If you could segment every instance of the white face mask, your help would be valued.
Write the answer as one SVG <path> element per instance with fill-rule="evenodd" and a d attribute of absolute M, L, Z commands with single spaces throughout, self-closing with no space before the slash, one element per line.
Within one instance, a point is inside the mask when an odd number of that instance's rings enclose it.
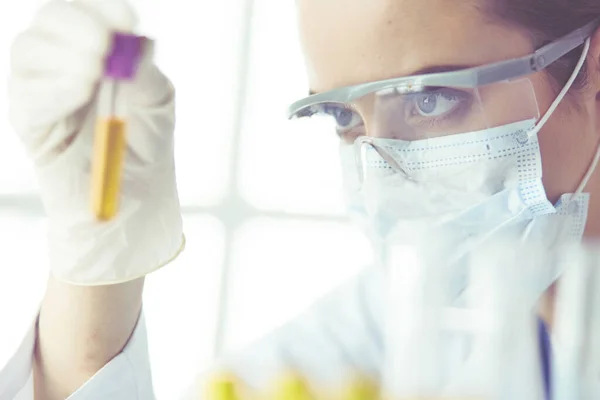
<path fill-rule="evenodd" d="M 564 194 L 556 205 L 549 203 L 542 182 L 542 163 L 537 135 L 564 97 L 581 69 L 589 48 L 589 41 L 578 65 L 569 81 L 538 125 L 533 119 L 481 131 L 415 141 L 360 137 L 353 147 L 345 145 L 341 155 L 345 166 L 359 163 L 359 184 L 356 173 L 345 168 L 350 205 L 354 215 L 360 215 L 361 207 L 370 229 L 381 241 L 395 244 L 404 243 L 428 246 L 432 235 L 445 234 L 448 262 L 459 261 L 475 247 L 496 234 L 510 233 L 528 241 L 537 241 L 536 246 L 549 248 L 556 243 L 572 240 L 581 240 L 585 226 L 589 196 L 582 191 L 596 166 L 600 150 L 579 188 L 574 194 Z M 541 294 L 559 275 L 561 271 L 544 271 L 537 290 Z M 457 273 L 457 292 L 463 291 L 464 279 Z M 361 187 L 360 197 L 354 189 Z"/>

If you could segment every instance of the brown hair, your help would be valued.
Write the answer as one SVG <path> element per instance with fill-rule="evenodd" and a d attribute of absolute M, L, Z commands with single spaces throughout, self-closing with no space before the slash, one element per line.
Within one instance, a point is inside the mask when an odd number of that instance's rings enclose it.
<path fill-rule="evenodd" d="M 575 30 L 600 17 L 600 0 L 484 0 L 486 13 L 493 19 L 502 23 L 509 24 L 530 34 L 535 47 L 538 48 L 559 38 Z M 560 88 L 566 83 L 581 56 L 582 46 L 551 65 L 548 70 Z M 585 87 L 588 81 L 588 71 L 585 65 L 572 88 L 581 89 Z"/>

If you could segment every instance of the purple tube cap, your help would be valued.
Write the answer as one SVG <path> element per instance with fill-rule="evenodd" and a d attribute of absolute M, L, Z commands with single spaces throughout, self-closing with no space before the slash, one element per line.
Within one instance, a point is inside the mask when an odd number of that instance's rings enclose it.
<path fill-rule="evenodd" d="M 146 38 L 136 35 L 116 32 L 113 36 L 112 47 L 106 59 L 105 66 L 105 77 L 121 80 L 130 80 L 134 78 L 141 58 Z"/>

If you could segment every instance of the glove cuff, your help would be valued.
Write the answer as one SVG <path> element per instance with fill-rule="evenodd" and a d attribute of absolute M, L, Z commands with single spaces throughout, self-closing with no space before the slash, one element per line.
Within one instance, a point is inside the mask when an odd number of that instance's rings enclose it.
<path fill-rule="evenodd" d="M 81 219 L 79 224 L 65 224 L 64 221 L 49 222 L 49 245 L 51 273 L 60 281 L 83 286 L 96 286 L 122 283 L 142 277 L 174 261 L 184 249 L 185 241 L 178 198 L 174 197 L 158 199 L 162 204 L 153 201 L 133 204 L 130 199 L 128 206 L 113 222 L 99 222 L 89 218 Z"/>

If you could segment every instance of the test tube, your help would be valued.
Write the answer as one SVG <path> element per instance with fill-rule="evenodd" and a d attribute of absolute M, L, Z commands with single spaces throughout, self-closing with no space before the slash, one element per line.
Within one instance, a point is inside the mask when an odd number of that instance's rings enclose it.
<path fill-rule="evenodd" d="M 379 400 L 379 389 L 377 384 L 372 380 L 366 377 L 357 374 L 353 378 L 350 383 L 348 387 L 346 387 L 343 393 L 341 400 Z"/>
<path fill-rule="evenodd" d="M 134 78 L 146 39 L 136 35 L 121 33 L 114 33 L 112 49 L 106 60 L 104 78 L 99 91 L 98 98 L 97 119 L 92 162 L 92 180 L 91 184 L 92 194 L 92 209 L 96 218 L 101 221 L 111 220 L 117 214 L 119 197 L 126 146 L 127 124 L 121 108 L 117 101 L 117 95 L 121 86 Z"/>
<path fill-rule="evenodd" d="M 539 343 L 539 323 L 535 310 L 534 281 L 539 269 L 538 264 L 541 260 L 540 249 L 526 249 L 517 238 L 503 237 L 482 245 L 478 250 L 474 251 L 469 259 L 469 281 L 472 291 L 468 297 L 468 308 L 474 311 L 478 324 L 471 327 L 472 344 L 466 358 L 464 375 L 467 380 L 462 382 L 461 393 L 470 393 L 472 398 L 481 398 L 489 400 L 540 400 L 546 398 Z"/>
<path fill-rule="evenodd" d="M 423 253 L 413 246 L 393 245 L 386 249 L 387 284 L 384 337 L 386 353 L 383 367 L 382 386 L 382 397 L 396 400 L 437 399 L 443 387 L 444 371 L 441 355 L 444 349 L 444 341 L 442 337 L 442 320 L 446 297 L 444 273 L 436 269 Z"/>
<path fill-rule="evenodd" d="M 590 297 L 589 302 L 587 320 L 588 320 L 585 350 L 584 367 L 584 375 L 582 393 L 583 400 L 600 398 L 600 367 L 600 357 L 597 356 L 600 354 L 600 252 L 600 243 L 595 242 L 590 245 L 591 251 L 588 289 Z"/>
<path fill-rule="evenodd" d="M 274 400 L 316 400 L 311 391 L 308 384 L 302 376 L 296 373 L 286 373 L 281 379 L 278 384 Z"/>
<path fill-rule="evenodd" d="M 463 303 L 455 297 L 452 277 L 463 269 L 455 264 L 445 264 L 431 247 L 416 251 L 405 247 L 392 248 L 387 257 L 389 278 L 385 341 L 386 357 L 383 374 L 384 398 L 399 400 L 540 400 L 544 398 L 543 383 L 537 339 L 537 322 L 527 269 L 535 269 L 536 252 L 525 253 L 509 241 L 483 247 L 466 261 L 468 271 L 465 290 L 467 294 Z"/>
<path fill-rule="evenodd" d="M 213 377 L 208 386 L 207 400 L 241 400 L 241 397 L 239 393 L 239 387 L 237 379 L 233 376 L 228 374 L 220 374 Z"/>
<path fill-rule="evenodd" d="M 600 363 L 598 355 L 600 350 L 600 296 L 598 288 L 600 287 L 600 274 L 598 270 L 600 255 L 600 249 L 596 243 L 572 244 L 561 249 L 559 261 L 565 271 L 557 285 L 554 313 L 553 342 L 553 351 L 556 362 L 553 363 L 553 400 L 590 400 L 600 398 Z"/>

